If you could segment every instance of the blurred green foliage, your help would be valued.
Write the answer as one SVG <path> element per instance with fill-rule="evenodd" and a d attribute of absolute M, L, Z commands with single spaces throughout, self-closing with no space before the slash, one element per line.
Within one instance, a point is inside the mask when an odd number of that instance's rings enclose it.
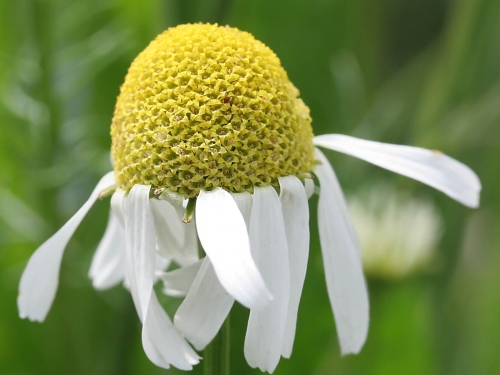
<path fill-rule="evenodd" d="M 496 350 L 500 345 L 500 193 L 500 21 L 499 0 L 253 0 L 6 0 L 0 1 L 0 248 L 0 374 L 159 374 L 167 372 L 150 364 L 141 348 L 139 324 L 129 294 L 122 288 L 97 293 L 86 276 L 93 252 L 105 227 L 109 203 L 97 203 L 72 240 L 64 257 L 57 299 L 44 325 L 18 319 L 16 305 L 17 285 L 24 266 L 31 253 L 78 209 L 101 174 L 109 170 L 109 127 L 116 96 L 130 62 L 158 32 L 177 24 L 197 21 L 226 23 L 252 33 L 275 51 L 312 112 L 315 134 L 338 132 L 381 141 L 437 148 L 473 167 L 483 182 L 482 207 L 473 212 L 420 184 L 332 152 L 328 153 L 347 192 L 375 180 L 388 180 L 416 195 L 431 197 L 445 216 L 446 228 L 434 274 L 391 283 L 368 279 L 371 296 L 371 327 L 367 344 L 359 356 L 340 357 L 331 310 L 328 302 L 315 222 L 316 199 L 312 201 L 312 238 L 310 262 L 298 320 L 297 338 L 291 360 L 282 360 L 275 374 L 495 374 L 500 366 Z M 254 374 L 243 359 L 243 342 L 248 311 L 236 305 L 232 314 L 232 374 Z M 202 374 L 201 365 L 193 373 Z"/>

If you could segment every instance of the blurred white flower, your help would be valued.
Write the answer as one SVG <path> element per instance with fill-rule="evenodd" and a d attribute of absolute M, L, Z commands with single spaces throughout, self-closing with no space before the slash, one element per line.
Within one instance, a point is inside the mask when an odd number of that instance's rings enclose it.
<path fill-rule="evenodd" d="M 348 204 L 361 244 L 364 272 L 369 277 L 388 279 L 398 279 L 427 269 L 434 258 L 437 247 L 442 234 L 443 222 L 440 213 L 431 201 L 422 199 L 411 198 L 407 195 L 398 191 L 388 184 L 378 184 L 361 190 L 348 198 Z"/>

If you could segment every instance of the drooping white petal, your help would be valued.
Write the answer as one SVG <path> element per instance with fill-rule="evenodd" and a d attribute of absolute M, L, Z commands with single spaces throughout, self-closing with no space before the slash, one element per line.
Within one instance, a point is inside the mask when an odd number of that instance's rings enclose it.
<path fill-rule="evenodd" d="M 125 231 L 113 212 L 110 212 L 107 228 L 101 241 L 93 257 L 89 273 L 89 277 L 91 278 L 94 288 L 101 290 L 109 289 L 123 281 L 125 270 Z"/>
<path fill-rule="evenodd" d="M 157 366 L 168 369 L 171 365 L 182 370 L 192 370 L 192 366 L 199 363 L 199 357 L 180 334 L 172 323 L 160 304 L 157 299 L 156 293 L 153 291 L 150 299 L 149 306 L 144 323 L 142 334 L 143 347 L 148 358 Z"/>
<path fill-rule="evenodd" d="M 230 311 L 233 304 L 234 300 L 226 291 L 219 282 L 209 258 L 205 257 L 198 273 L 186 297 L 176 313 L 174 320 L 174 324 L 193 345 L 198 350 L 203 350 L 212 340 L 216 335 L 220 329 Z"/>
<path fill-rule="evenodd" d="M 123 202 L 126 194 L 124 190 L 118 188 L 111 197 L 111 201 L 110 206 L 111 206 L 111 210 L 115 216 L 118 220 L 124 230 L 125 230 L 125 221 L 124 206 Z M 126 289 L 130 291 L 130 283 L 128 275 L 128 270 L 129 266 L 127 263 L 127 245 L 125 241 L 125 270 L 124 274 L 123 285 Z M 126 232 L 125 234 L 125 240 L 127 237 Z M 135 298 L 133 294 L 133 298 Z"/>
<path fill-rule="evenodd" d="M 102 191 L 111 188 L 115 185 L 114 176 L 114 172 L 108 172 L 99 182 L 89 198 L 70 220 L 57 232 L 43 244 L 39 247 L 31 257 L 22 275 L 19 287 L 19 294 L 17 299 L 19 314 L 21 318 L 28 318 L 29 320 L 42 322 L 45 318 L 53 302 L 58 286 L 60 265 L 65 248 L 69 240 L 82 220 L 95 202 Z"/>
<path fill-rule="evenodd" d="M 121 225 L 124 230 L 125 228 L 125 224 L 124 211 L 123 202 L 125 195 L 125 191 L 121 189 L 116 189 L 116 190 L 112 196 L 110 206 L 111 206 L 111 210 L 118 220 Z"/>
<path fill-rule="evenodd" d="M 218 280 L 213 267 L 208 257 L 204 259 L 203 267 L 198 274 L 192 287 L 190 288 L 186 298 L 177 311 L 174 323 L 193 344 L 196 348 L 201 350 L 215 337 L 227 316 L 235 300 L 227 293 Z M 248 227 L 250 220 L 252 197 L 248 192 L 242 193 L 230 193 L 237 205 Z"/>
<path fill-rule="evenodd" d="M 309 215 L 308 200 L 304 186 L 296 176 L 279 177 L 280 189 L 280 198 L 282 209 L 288 247 L 288 254 L 290 266 L 290 297 L 282 352 L 282 356 L 289 359 L 292 352 L 295 335 L 298 310 L 301 295 L 306 274 L 309 251 Z"/>
<path fill-rule="evenodd" d="M 237 205 L 245 221 L 247 228 L 247 232 L 250 225 L 250 221 L 252 205 L 252 196 L 250 193 L 246 192 L 243 192 L 239 193 L 230 193 Z"/>
<path fill-rule="evenodd" d="M 240 210 L 230 194 L 222 189 L 218 188 L 211 191 L 201 191 L 198 198 L 195 212 L 198 232 L 201 244 L 212 263 L 219 280 L 228 293 L 245 306 L 251 308 L 261 308 L 271 301 L 272 297 L 263 280 L 252 257 L 246 225 Z"/>
<path fill-rule="evenodd" d="M 289 264 L 286 235 L 281 204 L 278 195 L 273 187 L 254 187 L 253 202 L 250 224 L 250 237 L 252 254 L 261 273 L 275 300 L 260 310 L 251 309 L 244 346 L 245 357 L 250 367 L 257 367 L 262 371 L 273 373 L 280 359 L 284 341 L 290 293 L 290 281 Z"/>
<path fill-rule="evenodd" d="M 335 174 L 328 160 L 317 148 L 315 156 L 322 164 L 316 166 L 315 172 L 319 179 L 321 186 L 318 208 L 318 225 L 328 292 L 335 318 L 342 354 L 359 353 L 366 340 L 369 323 L 369 304 L 366 284 L 363 272 L 359 244 L 346 205 L 345 199 Z"/>
<path fill-rule="evenodd" d="M 315 185 L 313 180 L 311 179 L 305 179 L 305 186 L 306 194 L 308 199 L 311 198 L 314 193 L 315 189 Z"/>
<path fill-rule="evenodd" d="M 181 221 L 183 218 L 185 210 L 185 206 L 187 203 L 183 196 L 181 194 L 174 192 L 170 191 L 169 189 L 165 189 L 161 195 L 158 198 L 162 200 L 166 201 L 172 205 L 175 209 L 177 211 L 178 217 Z"/>
<path fill-rule="evenodd" d="M 154 221 L 149 202 L 149 196 L 150 186 L 136 185 L 131 190 L 128 197 L 124 198 L 122 193 L 115 193 L 112 199 L 112 207 L 114 212 L 123 213 L 127 240 L 126 252 L 127 268 L 126 276 L 138 315 L 143 323 L 142 337 L 143 347 L 149 359 L 158 366 L 168 368 L 172 365 L 183 370 L 191 370 L 193 365 L 199 362 L 198 356 L 178 332 L 159 303 L 153 288 L 155 270 L 163 270 L 169 265 L 169 260 L 163 258 L 156 253 Z"/>
<path fill-rule="evenodd" d="M 329 134 L 314 137 L 314 144 L 350 155 L 361 159 L 381 167 L 417 180 L 445 193 L 452 198 L 469 207 L 479 207 L 479 193 L 481 189 L 481 184 L 476 174 L 467 166 L 437 151 L 433 151 L 422 148 L 389 144 L 359 139 L 345 135 L 335 134 Z"/>
<path fill-rule="evenodd" d="M 200 260 L 184 267 L 183 267 L 167 272 L 162 272 L 158 273 L 159 276 L 163 283 L 164 287 L 164 292 L 166 295 L 173 296 L 177 297 L 186 295 L 190 289 L 202 264 L 202 260 Z"/>
<path fill-rule="evenodd" d="M 126 246 L 127 277 L 129 282 L 132 295 L 138 314 L 143 322 L 146 315 L 153 288 L 156 254 L 155 233 L 153 216 L 149 204 L 149 198 L 150 186 L 140 185 L 134 185 L 127 196 L 123 201 L 124 212 L 125 216 Z"/>
<path fill-rule="evenodd" d="M 156 276 L 158 276 L 159 273 L 165 272 L 168 267 L 170 266 L 171 262 L 170 260 L 164 258 L 157 253 L 156 255 L 155 266 L 155 276 Z M 155 277 L 155 283 L 157 279 L 156 277 Z"/>
<path fill-rule="evenodd" d="M 164 258 L 169 259 L 183 256 L 183 251 L 182 251 L 185 241 L 185 224 L 181 221 L 175 208 L 168 201 L 157 199 L 151 199 L 150 204 L 154 219 L 157 242 L 157 250 Z"/>
<path fill-rule="evenodd" d="M 188 224 L 183 223 L 181 211 L 182 209 L 182 200 L 171 203 L 167 200 L 152 199 L 150 202 L 155 222 L 155 229 L 157 241 L 157 251 L 164 257 L 168 259 L 173 259 L 180 265 L 185 266 L 194 263 L 199 260 L 198 249 L 198 242 L 196 230 L 195 220 Z"/>
<path fill-rule="evenodd" d="M 183 223 L 185 234 L 185 241 L 184 245 L 182 249 L 182 256 L 178 256 L 174 259 L 177 263 L 183 267 L 194 263 L 199 260 L 198 239 L 197 231 L 196 226 L 196 221 L 194 217 L 191 222 L 192 223 L 186 224 Z"/>

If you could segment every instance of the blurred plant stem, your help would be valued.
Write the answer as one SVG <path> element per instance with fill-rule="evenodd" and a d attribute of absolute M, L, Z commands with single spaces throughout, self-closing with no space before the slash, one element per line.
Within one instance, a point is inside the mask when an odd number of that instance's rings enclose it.
<path fill-rule="evenodd" d="M 477 23 L 480 8 L 483 0 L 456 0 L 451 8 L 448 24 L 438 45 L 438 53 L 436 57 L 436 62 L 429 72 L 426 85 L 422 92 L 420 108 L 416 121 L 416 133 L 426 141 L 430 148 L 434 144 L 442 146 L 444 139 L 436 139 L 437 123 L 443 115 L 449 105 L 456 88 L 467 55 L 470 51 L 474 30 Z"/>
<path fill-rule="evenodd" d="M 32 141 L 34 145 L 32 158 L 39 176 L 43 175 L 44 170 L 51 167 L 60 151 L 59 132 L 61 121 L 61 108 L 55 89 L 54 81 L 55 67 L 54 69 L 52 30 L 54 23 L 53 19 L 56 15 L 51 6 L 51 2 L 43 0 L 32 0 L 33 35 L 39 60 L 40 75 L 34 90 L 36 98 L 45 109 L 46 117 L 40 121 L 40 127 L 32 130 L 34 135 Z M 53 226 L 57 226 L 58 216 L 56 200 L 57 192 L 55 188 L 41 188 L 38 193 L 43 196 L 36 200 L 45 206 L 52 209 L 43 209 L 45 216 Z M 36 190 L 36 185 L 31 187 Z"/>
<path fill-rule="evenodd" d="M 230 319 L 228 315 L 221 329 L 215 338 L 207 347 L 204 351 L 204 375 L 230 375 Z"/>

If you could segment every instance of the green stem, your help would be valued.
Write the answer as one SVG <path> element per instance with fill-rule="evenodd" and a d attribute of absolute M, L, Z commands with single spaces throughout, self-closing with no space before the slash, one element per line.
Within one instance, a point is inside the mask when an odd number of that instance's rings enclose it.
<path fill-rule="evenodd" d="M 230 375 L 230 319 L 229 315 L 218 334 L 210 344 L 204 351 L 204 375 Z"/>

